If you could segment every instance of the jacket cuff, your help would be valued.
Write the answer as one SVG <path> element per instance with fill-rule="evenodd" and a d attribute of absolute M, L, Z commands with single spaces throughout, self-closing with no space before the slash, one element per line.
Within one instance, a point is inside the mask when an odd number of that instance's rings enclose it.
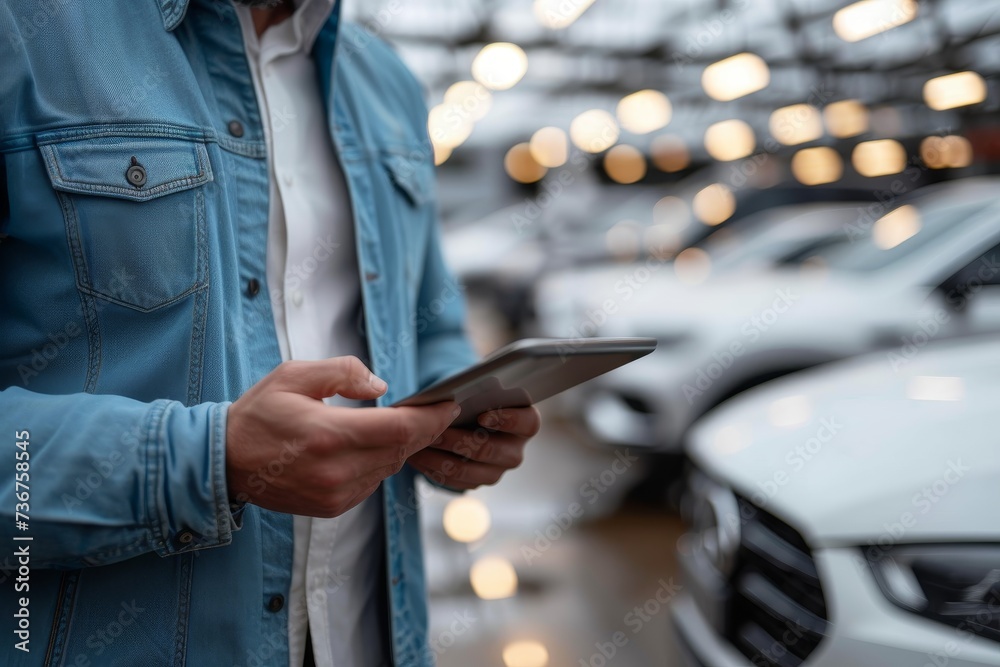
<path fill-rule="evenodd" d="M 233 534 L 242 524 L 243 507 L 231 509 L 226 484 L 226 421 L 229 403 L 208 403 L 186 408 L 180 402 L 161 400 L 153 403 L 149 413 L 146 444 L 145 495 L 154 549 L 161 557 L 230 544 Z"/>

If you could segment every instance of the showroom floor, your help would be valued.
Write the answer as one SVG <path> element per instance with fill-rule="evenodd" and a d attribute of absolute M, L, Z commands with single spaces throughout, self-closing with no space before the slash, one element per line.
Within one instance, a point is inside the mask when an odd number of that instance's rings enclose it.
<path fill-rule="evenodd" d="M 469 495 L 481 501 L 489 511 L 490 527 L 483 538 L 465 545 L 446 536 L 442 519 L 446 504 L 456 496 L 431 489 L 423 504 L 431 607 L 431 641 L 441 667 L 519 667 L 611 665 L 643 667 L 675 664 L 666 606 L 662 604 L 679 585 L 674 568 L 673 546 L 681 530 L 679 520 L 665 513 L 646 509 L 621 509 L 621 496 L 643 473 L 630 452 L 601 450 L 587 443 L 585 436 L 572 427 L 550 418 L 542 433 L 530 444 L 523 467 L 508 474 L 497 486 L 481 489 Z M 470 582 L 470 567 L 485 556 L 500 556 L 512 564 L 517 576 L 516 595 L 486 601 L 476 596 Z"/>

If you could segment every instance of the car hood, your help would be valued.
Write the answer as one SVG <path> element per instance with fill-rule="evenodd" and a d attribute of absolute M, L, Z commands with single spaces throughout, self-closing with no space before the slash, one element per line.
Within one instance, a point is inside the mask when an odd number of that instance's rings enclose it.
<path fill-rule="evenodd" d="M 992 339 L 881 353 L 783 378 L 746 393 L 722 406 L 693 430 L 689 454 L 706 473 L 791 523 L 814 545 L 972 541 L 1000 541 L 1000 437 L 996 421 L 1000 400 L 1000 341 Z"/>

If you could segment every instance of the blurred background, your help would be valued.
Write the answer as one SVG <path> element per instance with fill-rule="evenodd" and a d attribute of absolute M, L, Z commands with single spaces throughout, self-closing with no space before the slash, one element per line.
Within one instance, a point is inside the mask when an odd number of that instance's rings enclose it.
<path fill-rule="evenodd" d="M 351 0 L 344 12 L 395 47 L 427 89 L 446 256 L 469 296 L 469 326 L 483 354 L 520 337 L 652 336 L 659 340 L 657 353 L 543 404 L 546 425 L 519 468 L 496 486 L 459 496 L 422 488 L 431 610 L 431 645 L 442 667 L 657 665 L 1000 665 L 1000 437 L 996 421 L 1000 364 L 1000 121 L 1000 0 Z"/>

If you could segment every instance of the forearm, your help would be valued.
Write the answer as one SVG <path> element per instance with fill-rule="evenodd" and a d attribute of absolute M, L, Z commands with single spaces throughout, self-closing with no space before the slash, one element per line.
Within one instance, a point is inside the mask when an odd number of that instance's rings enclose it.
<path fill-rule="evenodd" d="M 188 408 L 177 402 L 164 400 L 145 403 L 118 396 L 81 394 L 53 396 L 12 388 L 0 392 L 0 431 L 7 442 L 0 450 L 8 459 L 0 468 L 11 472 L 0 477 L 0 539 L 10 539 L 15 533 L 32 536 L 32 564 L 38 567 L 72 568 L 107 564 L 152 551 L 162 556 L 231 542 L 234 525 L 229 509 L 225 472 L 225 440 L 227 404 L 205 404 Z M 15 491 L 24 492 L 24 486 L 15 488 L 15 441 L 28 441 L 28 473 L 27 530 L 18 529 Z"/>

